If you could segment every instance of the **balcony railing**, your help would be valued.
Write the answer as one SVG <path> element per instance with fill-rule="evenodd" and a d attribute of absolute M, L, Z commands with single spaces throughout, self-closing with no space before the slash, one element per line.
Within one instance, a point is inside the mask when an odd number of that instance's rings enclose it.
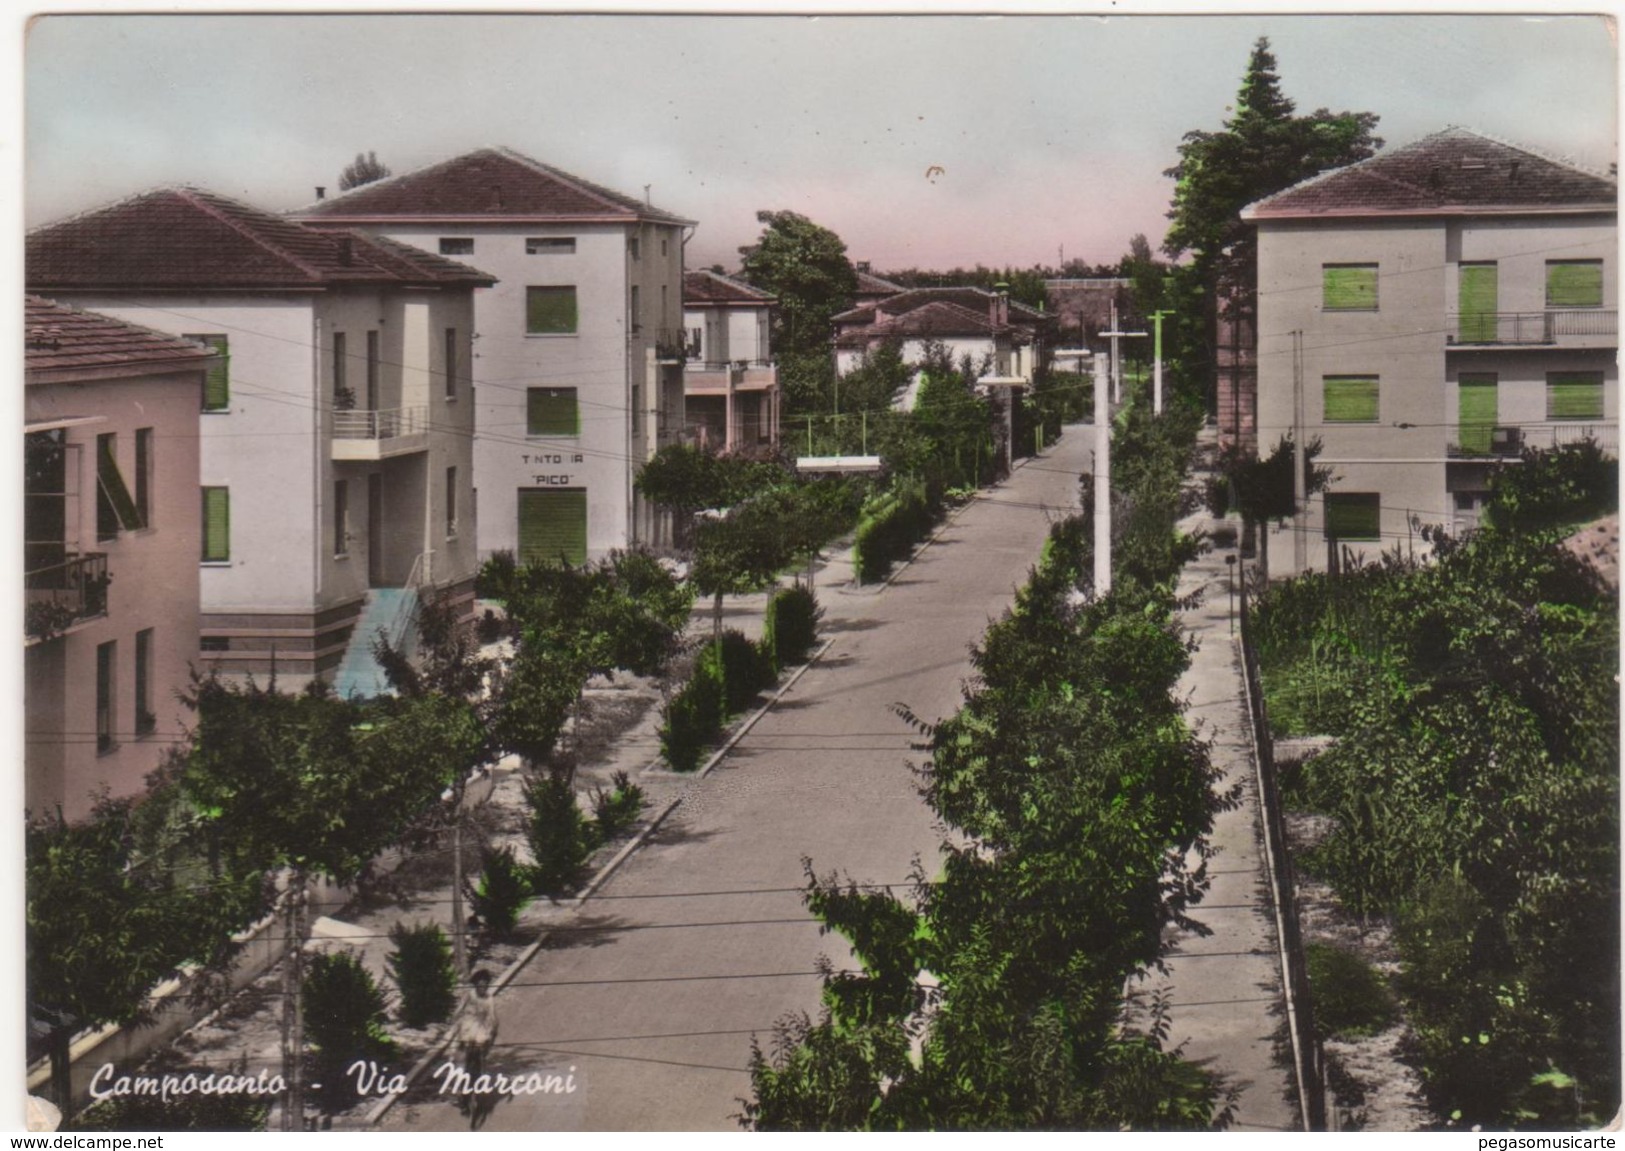
<path fill-rule="evenodd" d="M 1452 430 L 1448 446 L 1448 456 L 1457 459 L 1479 459 L 1516 458 L 1524 448 L 1545 450 L 1577 443 L 1591 438 L 1606 454 L 1618 458 L 1618 422 L 1597 420 L 1590 421 L 1543 422 L 1485 428 L 1457 428 Z"/>
<path fill-rule="evenodd" d="M 47 639 L 83 620 L 107 613 L 109 580 L 106 553 L 87 553 L 68 557 L 64 561 L 25 571 L 25 631 L 29 639 Z M 29 543 L 25 550 L 35 553 L 36 545 Z"/>
<path fill-rule="evenodd" d="M 333 413 L 335 438 L 377 441 L 424 433 L 429 429 L 428 406 L 415 406 L 406 408 L 379 410 L 337 410 Z"/>
<path fill-rule="evenodd" d="M 691 349 L 689 335 L 685 329 L 658 329 L 655 333 L 656 358 L 661 361 L 676 362 L 686 362 Z"/>
<path fill-rule="evenodd" d="M 1457 313 L 1450 315 L 1446 339 L 1450 345 L 1506 346 L 1601 343 L 1600 337 L 1617 337 L 1617 311 L 1610 309 L 1563 309 L 1538 312 L 1484 313 Z"/>

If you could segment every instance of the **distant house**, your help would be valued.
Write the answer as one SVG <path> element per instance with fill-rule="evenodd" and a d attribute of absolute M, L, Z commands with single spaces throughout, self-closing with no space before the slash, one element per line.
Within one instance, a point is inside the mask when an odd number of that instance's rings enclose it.
<path fill-rule="evenodd" d="M 834 316 L 836 373 L 843 376 L 861 365 L 868 353 L 890 340 L 900 344 L 905 362 L 919 362 L 929 340 L 943 344 L 956 362 L 968 354 L 978 366 L 986 358 L 990 375 L 1032 380 L 1049 328 L 1049 318 L 1042 312 L 1011 301 L 1006 293 L 970 287 L 908 289 L 871 305 L 854 308 Z"/>
<path fill-rule="evenodd" d="M 863 308 L 908 290 L 901 285 L 872 274 L 868 262 L 859 262 L 854 266 L 857 279 L 857 285 L 853 301 L 853 308 Z"/>
<path fill-rule="evenodd" d="M 348 690 L 372 691 L 378 683 L 339 674 L 347 658 L 358 676 L 369 672 L 371 641 L 380 627 L 399 628 L 420 588 L 441 589 L 465 612 L 471 611 L 475 569 L 471 365 L 474 289 L 492 285 L 492 277 L 462 264 L 375 236 L 316 230 L 200 189 L 158 190 L 35 230 L 27 236 L 25 273 L 30 290 L 206 345 L 218 354 L 215 365 L 191 398 L 200 459 L 187 514 L 201 521 L 199 547 L 190 554 L 202 610 L 199 661 L 205 669 L 276 677 L 285 688 L 322 677 Z"/>
<path fill-rule="evenodd" d="M 506 148 L 485 148 L 320 201 L 294 214 L 313 227 L 359 227 L 436 254 L 466 258 L 497 276 L 498 286 L 475 297 L 475 483 L 480 499 L 479 551 L 513 550 L 523 559 L 578 564 L 634 542 L 663 539 L 664 521 L 633 490 L 635 472 L 660 446 L 680 439 L 684 429 L 683 246 L 693 222 Z"/>
<path fill-rule="evenodd" d="M 687 429 L 702 444 L 727 450 L 778 443 L 780 397 L 776 370 L 770 352 L 770 319 L 774 296 L 723 274 L 706 270 L 683 273 L 683 314 L 688 343 L 684 378 Z"/>
<path fill-rule="evenodd" d="M 205 346 L 34 297 L 25 300 L 25 504 L 23 550 L 25 601 L 25 803 L 35 815 L 60 810 L 71 821 L 87 816 L 99 789 L 116 799 L 137 794 L 184 729 L 176 694 L 185 687 L 197 649 L 199 622 L 197 566 L 202 533 L 198 509 L 198 404 L 208 375 L 223 368 L 223 356 Z"/>
<path fill-rule="evenodd" d="M 1590 437 L 1617 453 L 1617 180 L 1468 130 L 1453 128 L 1302 183 L 1245 208 L 1241 217 L 1258 227 L 1257 448 L 1266 453 L 1288 431 L 1319 441 L 1337 482 L 1326 496 L 1311 501 L 1295 550 L 1303 567 L 1321 567 L 1346 555 L 1367 557 L 1415 538 L 1414 522 L 1464 530 L 1477 524 L 1491 468 L 1528 447 L 1547 447 Z"/>
<path fill-rule="evenodd" d="M 1120 317 L 1127 318 L 1135 313 L 1131 280 L 1126 278 L 1059 278 L 1045 280 L 1049 314 L 1054 317 L 1058 339 L 1070 346 L 1086 346 L 1100 332 L 1110 330 L 1112 306 L 1116 304 Z M 1075 340 L 1082 340 L 1080 345 L 1071 344 Z"/>

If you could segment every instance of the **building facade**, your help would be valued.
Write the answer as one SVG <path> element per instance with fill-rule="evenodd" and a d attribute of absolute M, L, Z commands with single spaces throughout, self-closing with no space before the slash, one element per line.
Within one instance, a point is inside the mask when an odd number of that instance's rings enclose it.
<path fill-rule="evenodd" d="M 379 627 L 398 633 L 420 589 L 436 588 L 471 613 L 475 570 L 471 365 L 474 288 L 492 285 L 491 277 L 459 263 L 368 235 L 317 231 L 199 189 L 156 191 L 36 230 L 28 235 L 25 274 L 33 291 L 212 347 L 221 357 L 195 402 L 201 460 L 191 512 L 201 516 L 201 540 L 194 562 L 201 606 L 200 665 L 225 673 L 276 676 L 283 687 L 336 678 L 346 657 L 362 659 Z"/>
<path fill-rule="evenodd" d="M 665 525 L 634 491 L 635 472 L 660 446 L 680 440 L 684 426 L 683 244 L 694 223 L 503 148 L 490 148 L 320 200 L 295 215 L 312 227 L 357 227 L 438 255 L 467 259 L 497 277 L 497 286 L 475 298 L 475 487 L 479 494 L 479 554 L 510 550 L 523 559 L 578 564 L 634 542 L 662 543 Z"/>
<path fill-rule="evenodd" d="M 699 445 L 731 452 L 775 445 L 779 438 L 780 398 L 777 375 L 770 348 L 770 319 L 774 296 L 715 271 L 686 271 L 683 276 L 683 320 L 688 342 L 685 370 L 686 428 Z"/>
<path fill-rule="evenodd" d="M 98 794 L 119 798 L 137 795 L 185 730 L 178 694 L 186 689 L 199 637 L 198 405 L 207 373 L 219 367 L 221 357 L 199 345 L 31 296 L 25 301 L 24 553 L 25 623 L 25 803 L 35 816 L 60 810 L 71 822 L 89 814 Z"/>
<path fill-rule="evenodd" d="M 1420 524 L 1460 533 L 1477 525 L 1491 468 L 1515 459 L 1522 447 L 1549 447 L 1590 437 L 1617 454 L 1617 183 L 1612 179 L 1458 127 L 1321 176 L 1247 207 L 1242 214 L 1259 230 L 1257 445 L 1264 455 L 1286 434 L 1323 443 L 1319 463 L 1332 468 L 1334 483 L 1270 549 L 1296 567 L 1322 569 L 1345 558 L 1368 559 L 1395 547 L 1421 551 Z"/>

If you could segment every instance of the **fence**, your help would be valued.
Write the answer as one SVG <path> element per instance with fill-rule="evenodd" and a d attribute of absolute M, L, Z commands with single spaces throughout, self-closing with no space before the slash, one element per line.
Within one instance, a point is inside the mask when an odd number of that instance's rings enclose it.
<path fill-rule="evenodd" d="M 1252 627 L 1251 595 L 1244 578 L 1239 589 L 1241 647 L 1245 691 L 1254 744 L 1264 845 L 1286 989 L 1287 1022 L 1295 1075 L 1305 1130 L 1328 1130 L 1323 1048 L 1314 1026 L 1311 992 L 1297 909 L 1296 887 L 1277 780 L 1273 743 L 1262 689 L 1257 655 L 1251 641 Z"/>

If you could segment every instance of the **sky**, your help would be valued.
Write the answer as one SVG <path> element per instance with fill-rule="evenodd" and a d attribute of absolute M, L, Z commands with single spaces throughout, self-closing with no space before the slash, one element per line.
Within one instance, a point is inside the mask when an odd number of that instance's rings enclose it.
<path fill-rule="evenodd" d="M 483 146 L 501 144 L 605 185 L 700 222 L 687 251 L 688 266 L 738 265 L 738 248 L 760 234 L 757 210 L 797 210 L 841 235 L 851 257 L 884 269 L 1117 261 L 1136 232 L 1160 245 L 1173 183 L 1163 176 L 1187 130 L 1221 128 L 1257 37 L 1270 37 L 1284 91 L 1304 113 L 1319 107 L 1375 112 L 1390 147 L 1456 123 L 1605 169 L 1616 159 L 1618 65 L 1611 24 L 1601 16 L 1424 15 L 828 16 L 490 14 L 486 15 L 96 14 L 38 17 L 25 37 L 25 223 L 31 227 L 162 184 L 193 183 L 277 211 L 306 204 L 364 149 L 400 173 Z"/>

